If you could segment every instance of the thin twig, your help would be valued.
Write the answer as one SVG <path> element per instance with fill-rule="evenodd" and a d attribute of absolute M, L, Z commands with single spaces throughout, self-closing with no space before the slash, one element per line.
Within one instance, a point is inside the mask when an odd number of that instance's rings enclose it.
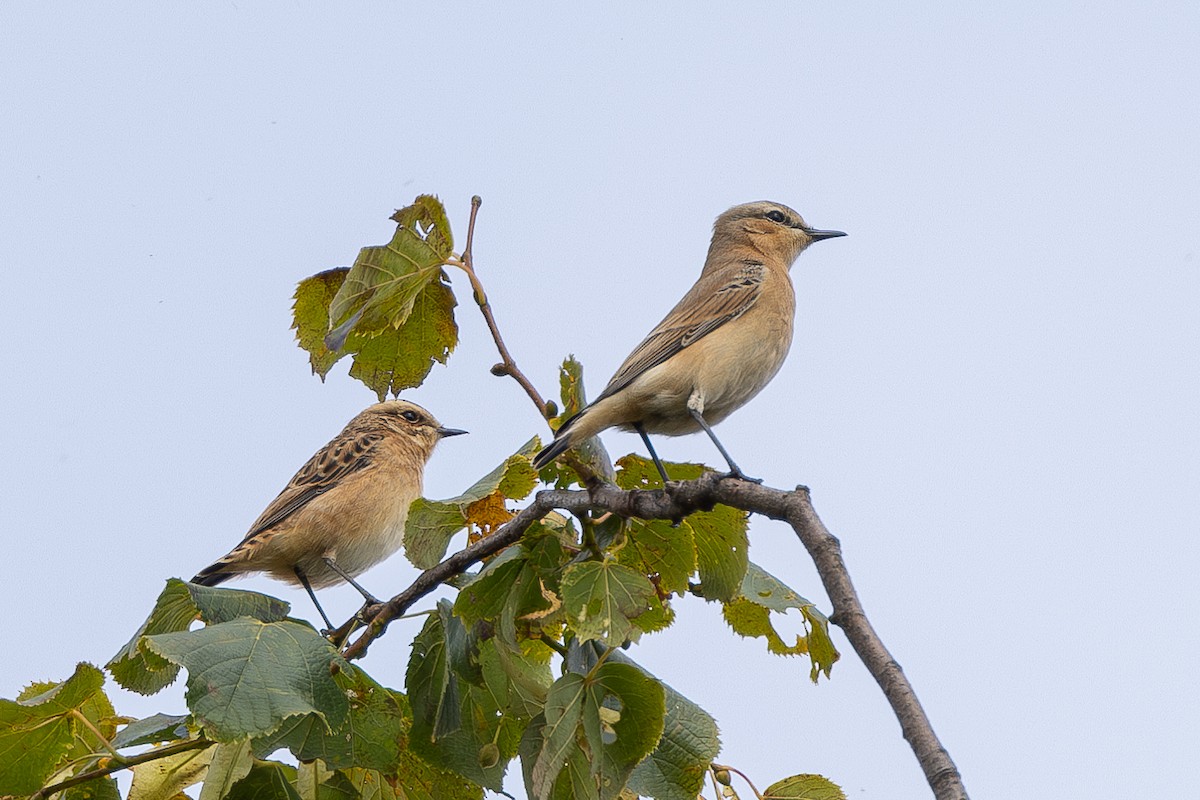
<path fill-rule="evenodd" d="M 477 195 L 472 197 L 466 245 L 459 259 L 450 259 L 448 263 L 461 269 L 466 273 L 471 284 L 475 301 L 482 313 L 496 345 L 502 361 L 491 368 L 493 374 L 499 376 L 510 376 L 520 385 L 535 404 L 541 416 L 548 419 L 551 415 L 546 402 L 529 379 L 521 371 L 512 357 L 501 335 L 486 293 L 475 271 L 473 259 L 473 238 L 477 215 L 482 202 L 481 198 Z"/>
<path fill-rule="evenodd" d="M 87 772 L 43 788 L 31 796 L 30 800 L 39 800 L 64 790 L 138 765 L 192 750 L 203 749 L 215 744 L 215 742 L 203 739 L 191 739 L 172 745 L 152 750 L 133 756 L 126 757 L 120 756 L 114 757 L 108 766 Z"/>

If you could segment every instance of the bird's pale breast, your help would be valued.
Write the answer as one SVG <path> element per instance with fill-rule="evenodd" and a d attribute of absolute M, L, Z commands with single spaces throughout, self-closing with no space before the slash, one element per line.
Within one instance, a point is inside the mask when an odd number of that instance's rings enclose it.
<path fill-rule="evenodd" d="M 264 569 L 281 580 L 295 582 L 293 566 L 299 566 L 316 589 L 344 582 L 322 559 L 330 556 L 347 574 L 357 576 L 392 555 L 401 547 L 409 508 L 421 492 L 420 475 L 385 464 L 371 467 L 315 499 L 281 526 L 280 534 L 264 545 L 260 554 L 263 563 L 271 562 L 272 567 Z"/>
<path fill-rule="evenodd" d="M 596 404 L 581 427 L 580 438 L 602 429 L 613 426 L 632 431 L 634 422 L 640 422 L 649 434 L 682 435 L 699 431 L 700 427 L 687 411 L 688 400 L 698 393 L 704 416 L 710 425 L 718 423 L 761 391 L 779 370 L 790 347 L 793 328 L 794 299 L 788 284 L 786 291 L 757 304 L 742 316 L 724 325 L 660 364 L 648 370 L 620 392 Z"/>

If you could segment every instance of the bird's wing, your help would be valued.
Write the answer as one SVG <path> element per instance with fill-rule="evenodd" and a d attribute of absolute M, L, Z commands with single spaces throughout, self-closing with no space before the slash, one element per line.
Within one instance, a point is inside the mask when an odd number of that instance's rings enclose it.
<path fill-rule="evenodd" d="M 333 488 L 348 476 L 369 466 L 372 460 L 373 451 L 384 436 L 379 432 L 367 432 L 356 435 L 339 437 L 317 452 L 296 474 L 285 488 L 254 523 L 242 541 L 248 540 L 260 533 L 277 525 L 320 495 Z"/>
<path fill-rule="evenodd" d="M 614 394 L 627 386 L 646 371 L 658 365 L 728 322 L 739 317 L 751 308 L 759 298 L 766 272 L 765 266 L 758 262 L 745 262 L 731 275 L 712 276 L 717 280 L 702 278 L 675 307 L 635 349 L 620 367 L 596 402 Z"/>

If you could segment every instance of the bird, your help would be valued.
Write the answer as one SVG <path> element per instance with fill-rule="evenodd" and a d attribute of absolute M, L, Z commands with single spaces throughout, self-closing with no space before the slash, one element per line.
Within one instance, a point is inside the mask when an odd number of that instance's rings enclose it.
<path fill-rule="evenodd" d="M 729 476 L 762 482 L 745 476 L 711 429 L 759 393 L 780 369 L 792 341 L 795 297 L 789 271 L 799 254 L 814 242 L 847 235 L 841 231 L 812 229 L 795 210 L 776 202 L 760 201 L 733 206 L 715 219 L 711 243 L 700 276 L 690 290 L 625 360 L 596 399 L 560 425 L 552 442 L 535 456 L 532 464 L 540 470 L 563 453 L 604 430 L 614 428 L 639 433 L 666 487 L 669 478 L 647 434 L 676 435 L 705 431 L 729 466 Z"/>
<path fill-rule="evenodd" d="M 329 629 L 334 628 L 313 591 L 344 581 L 355 587 L 369 604 L 380 601 L 353 579 L 400 548 L 410 505 L 421 495 L 425 466 L 439 440 L 467 432 L 442 426 L 428 411 L 416 404 L 402 399 L 373 404 L 354 417 L 336 437 L 311 457 L 252 525 L 240 544 L 191 578 L 191 583 L 214 587 L 235 576 L 260 572 L 305 589 Z"/>

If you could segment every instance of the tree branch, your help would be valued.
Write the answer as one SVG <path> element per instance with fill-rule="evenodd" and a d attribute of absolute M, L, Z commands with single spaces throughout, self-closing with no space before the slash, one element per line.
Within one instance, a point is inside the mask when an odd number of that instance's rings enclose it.
<path fill-rule="evenodd" d="M 487 537 L 448 557 L 435 566 L 422 572 L 410 586 L 383 604 L 366 607 L 362 612 L 363 617 L 370 620 L 365 630 L 342 654 L 350 661 L 364 656 L 371 642 L 383 634 L 390 622 L 402 615 L 418 600 L 435 590 L 442 582 L 518 541 L 530 525 L 550 512 L 555 506 L 550 502 L 543 502 L 541 496 L 548 493 L 542 492 L 535 498 L 535 502 Z"/>
<path fill-rule="evenodd" d="M 708 472 L 696 480 L 672 484 L 670 491 L 622 490 L 610 483 L 596 484 L 588 490 L 542 490 L 535 495 L 533 503 L 490 536 L 453 555 L 423 573 L 409 588 L 384 604 L 367 610 L 367 616 L 375 615 L 364 634 L 345 651 L 346 658 L 362 657 L 371 641 L 383 633 L 388 623 L 449 577 L 518 541 L 529 526 L 555 508 L 581 515 L 591 511 L 609 512 L 629 518 L 677 520 L 697 510 L 708 510 L 718 503 L 789 523 L 813 559 L 833 609 L 829 620 L 840 627 L 885 695 L 938 800 L 964 800 L 968 797 L 958 770 L 937 737 L 908 680 L 870 624 L 851 581 L 838 541 L 824 526 L 813 507 L 807 486 L 785 491 Z"/>
<path fill-rule="evenodd" d="M 203 749 L 215 744 L 215 742 L 203 739 L 191 739 L 128 757 L 120 756 L 112 757 L 107 766 L 84 773 L 43 788 L 31 796 L 30 800 L 40 800 L 67 789 L 107 775 L 145 763 L 192 750 Z"/>
<path fill-rule="evenodd" d="M 474 269 L 473 254 L 473 238 L 477 214 L 482 202 L 481 198 L 477 195 L 472 197 L 467 239 L 461 258 L 448 262 L 463 270 L 467 275 L 472 286 L 474 299 L 482 313 L 496 345 L 502 361 L 491 368 L 492 375 L 501 376 L 510 376 L 520 385 L 535 404 L 543 419 L 551 416 L 546 402 L 529 379 L 521 372 L 506 346 L 501 335 L 485 291 Z"/>

